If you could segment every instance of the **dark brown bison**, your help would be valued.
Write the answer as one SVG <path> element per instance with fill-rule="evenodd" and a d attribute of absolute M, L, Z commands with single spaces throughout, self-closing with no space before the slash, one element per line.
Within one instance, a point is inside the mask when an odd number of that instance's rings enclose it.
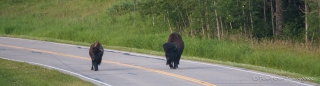
<path fill-rule="evenodd" d="M 104 51 L 104 50 L 100 42 L 98 40 L 97 42 L 91 45 L 89 50 L 89 54 L 92 60 L 92 65 L 91 69 L 92 71 L 94 66 L 94 70 L 97 71 L 98 71 L 98 65 L 100 65 Z"/>
<path fill-rule="evenodd" d="M 170 68 L 174 69 L 178 68 L 179 62 L 184 49 L 184 43 L 182 39 L 181 35 L 175 32 L 171 34 L 170 35 L 168 39 L 167 43 L 163 44 L 163 48 L 165 52 L 165 55 L 167 60 L 166 65 L 169 65 Z"/>

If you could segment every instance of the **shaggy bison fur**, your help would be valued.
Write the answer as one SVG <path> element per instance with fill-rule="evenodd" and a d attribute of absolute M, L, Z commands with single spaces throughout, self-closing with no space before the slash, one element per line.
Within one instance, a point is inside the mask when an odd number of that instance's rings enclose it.
<path fill-rule="evenodd" d="M 89 54 L 91 58 L 92 62 L 92 65 L 91 70 L 93 70 L 93 67 L 95 71 L 98 71 L 98 65 L 100 65 L 104 51 L 103 47 L 102 46 L 98 40 L 97 42 L 91 45 L 89 50 Z"/>
<path fill-rule="evenodd" d="M 170 35 L 168 39 L 167 43 L 163 44 L 163 48 L 165 52 L 165 55 L 167 60 L 166 65 L 169 65 L 170 68 L 174 69 L 178 68 L 179 62 L 184 49 L 184 43 L 182 39 L 181 35 L 175 32 L 171 34 Z"/>

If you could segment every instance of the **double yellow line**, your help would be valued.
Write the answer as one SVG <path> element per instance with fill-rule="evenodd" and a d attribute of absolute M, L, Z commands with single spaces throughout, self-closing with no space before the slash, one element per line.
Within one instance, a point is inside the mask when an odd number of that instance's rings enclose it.
<path fill-rule="evenodd" d="M 203 81 L 196 79 L 180 75 L 176 74 L 163 71 L 149 68 L 138 66 L 128 64 L 117 62 L 112 61 L 102 60 L 102 62 L 111 63 L 111 64 L 115 64 L 128 67 L 135 68 L 148 71 L 157 73 L 170 76 L 186 80 L 200 84 L 206 86 L 216 86 L 216 85 Z M 45 53 L 50 54 L 64 56 L 74 58 L 82 59 L 87 60 L 92 60 L 89 58 L 68 54 L 55 52 L 43 50 L 28 48 L 16 46 L 1 44 L 0 45 L 1 46 L 13 48 L 19 49 L 32 51 Z"/>

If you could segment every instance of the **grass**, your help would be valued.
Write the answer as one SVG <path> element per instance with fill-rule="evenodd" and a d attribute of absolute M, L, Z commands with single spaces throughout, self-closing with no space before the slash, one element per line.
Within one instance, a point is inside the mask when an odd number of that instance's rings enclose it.
<path fill-rule="evenodd" d="M 95 85 L 89 82 L 85 81 L 84 81 L 80 79 L 73 76 L 61 73 L 59 71 L 55 70 L 53 70 L 38 66 L 29 64 L 28 63 L 11 61 L 10 60 L 0 59 L 0 84 L 4 86 L 81 86 L 93 86 Z"/>
<path fill-rule="evenodd" d="M 163 21 L 163 17 L 156 17 L 155 26 L 152 26 L 152 17 L 138 15 L 135 17 L 132 12 L 128 12 L 121 14 L 114 15 L 110 14 L 109 9 L 115 4 L 120 6 L 122 1 L 132 1 L 130 0 L 91 0 L 79 1 L 71 0 L 41 1 L 35 1 L 31 0 L 18 2 L 13 2 L 18 0 L 4 0 L 0 2 L 0 35 L 3 36 L 19 37 L 32 39 L 52 41 L 84 45 L 88 46 L 90 44 L 98 40 L 107 48 L 151 54 L 163 56 L 161 45 L 166 42 L 167 38 L 170 33 L 167 23 Z M 279 74 L 287 76 L 300 77 L 313 77 L 315 78 L 314 82 L 320 83 L 320 47 L 306 47 L 302 44 L 286 41 L 263 39 L 259 41 L 237 35 L 233 35 L 225 36 L 224 40 L 220 41 L 216 39 L 205 39 L 198 37 L 191 37 L 182 33 L 183 38 L 186 46 L 182 58 L 214 63 L 224 64 L 229 65 Z M 137 19 L 136 24 L 134 24 L 134 19 Z"/>

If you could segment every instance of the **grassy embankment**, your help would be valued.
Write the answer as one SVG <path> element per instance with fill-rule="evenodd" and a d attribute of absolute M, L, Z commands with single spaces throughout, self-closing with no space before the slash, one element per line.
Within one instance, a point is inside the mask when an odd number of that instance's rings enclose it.
<path fill-rule="evenodd" d="M 138 52 L 164 56 L 163 55 L 162 44 L 166 42 L 167 38 L 170 33 L 167 23 L 163 22 L 163 18 L 157 18 L 155 27 L 152 26 L 152 18 L 144 16 L 145 21 L 138 14 L 136 25 L 134 25 L 134 20 L 135 18 L 132 12 L 116 16 L 108 15 L 107 11 L 112 4 L 121 4 L 120 1 L 114 0 L 105 1 L 103 0 L 85 0 L 81 1 L 71 0 L 41 1 L 31 0 L 18 2 L 14 0 L 5 0 L 0 2 L 0 35 L 5 36 L 28 38 L 33 39 L 54 41 L 84 45 L 88 45 L 98 40 L 107 48 L 117 49 Z M 258 43 L 254 40 L 233 35 L 225 38 L 226 40 L 219 41 L 215 39 L 210 39 L 192 38 L 182 34 L 186 46 L 182 58 L 230 65 L 274 73 L 294 77 L 312 77 L 314 78 L 313 82 L 320 83 L 320 47 L 309 49 L 311 48 L 305 48 L 303 44 L 281 41 L 273 41 L 263 40 Z"/>
<path fill-rule="evenodd" d="M 55 70 L 53 70 L 38 66 L 22 62 L 16 62 L 8 60 L 2 59 L 0 57 L 0 81 L 0 85 L 5 86 L 94 86 L 94 84 L 82 80 L 73 76 L 61 73 L 59 71 Z"/>

